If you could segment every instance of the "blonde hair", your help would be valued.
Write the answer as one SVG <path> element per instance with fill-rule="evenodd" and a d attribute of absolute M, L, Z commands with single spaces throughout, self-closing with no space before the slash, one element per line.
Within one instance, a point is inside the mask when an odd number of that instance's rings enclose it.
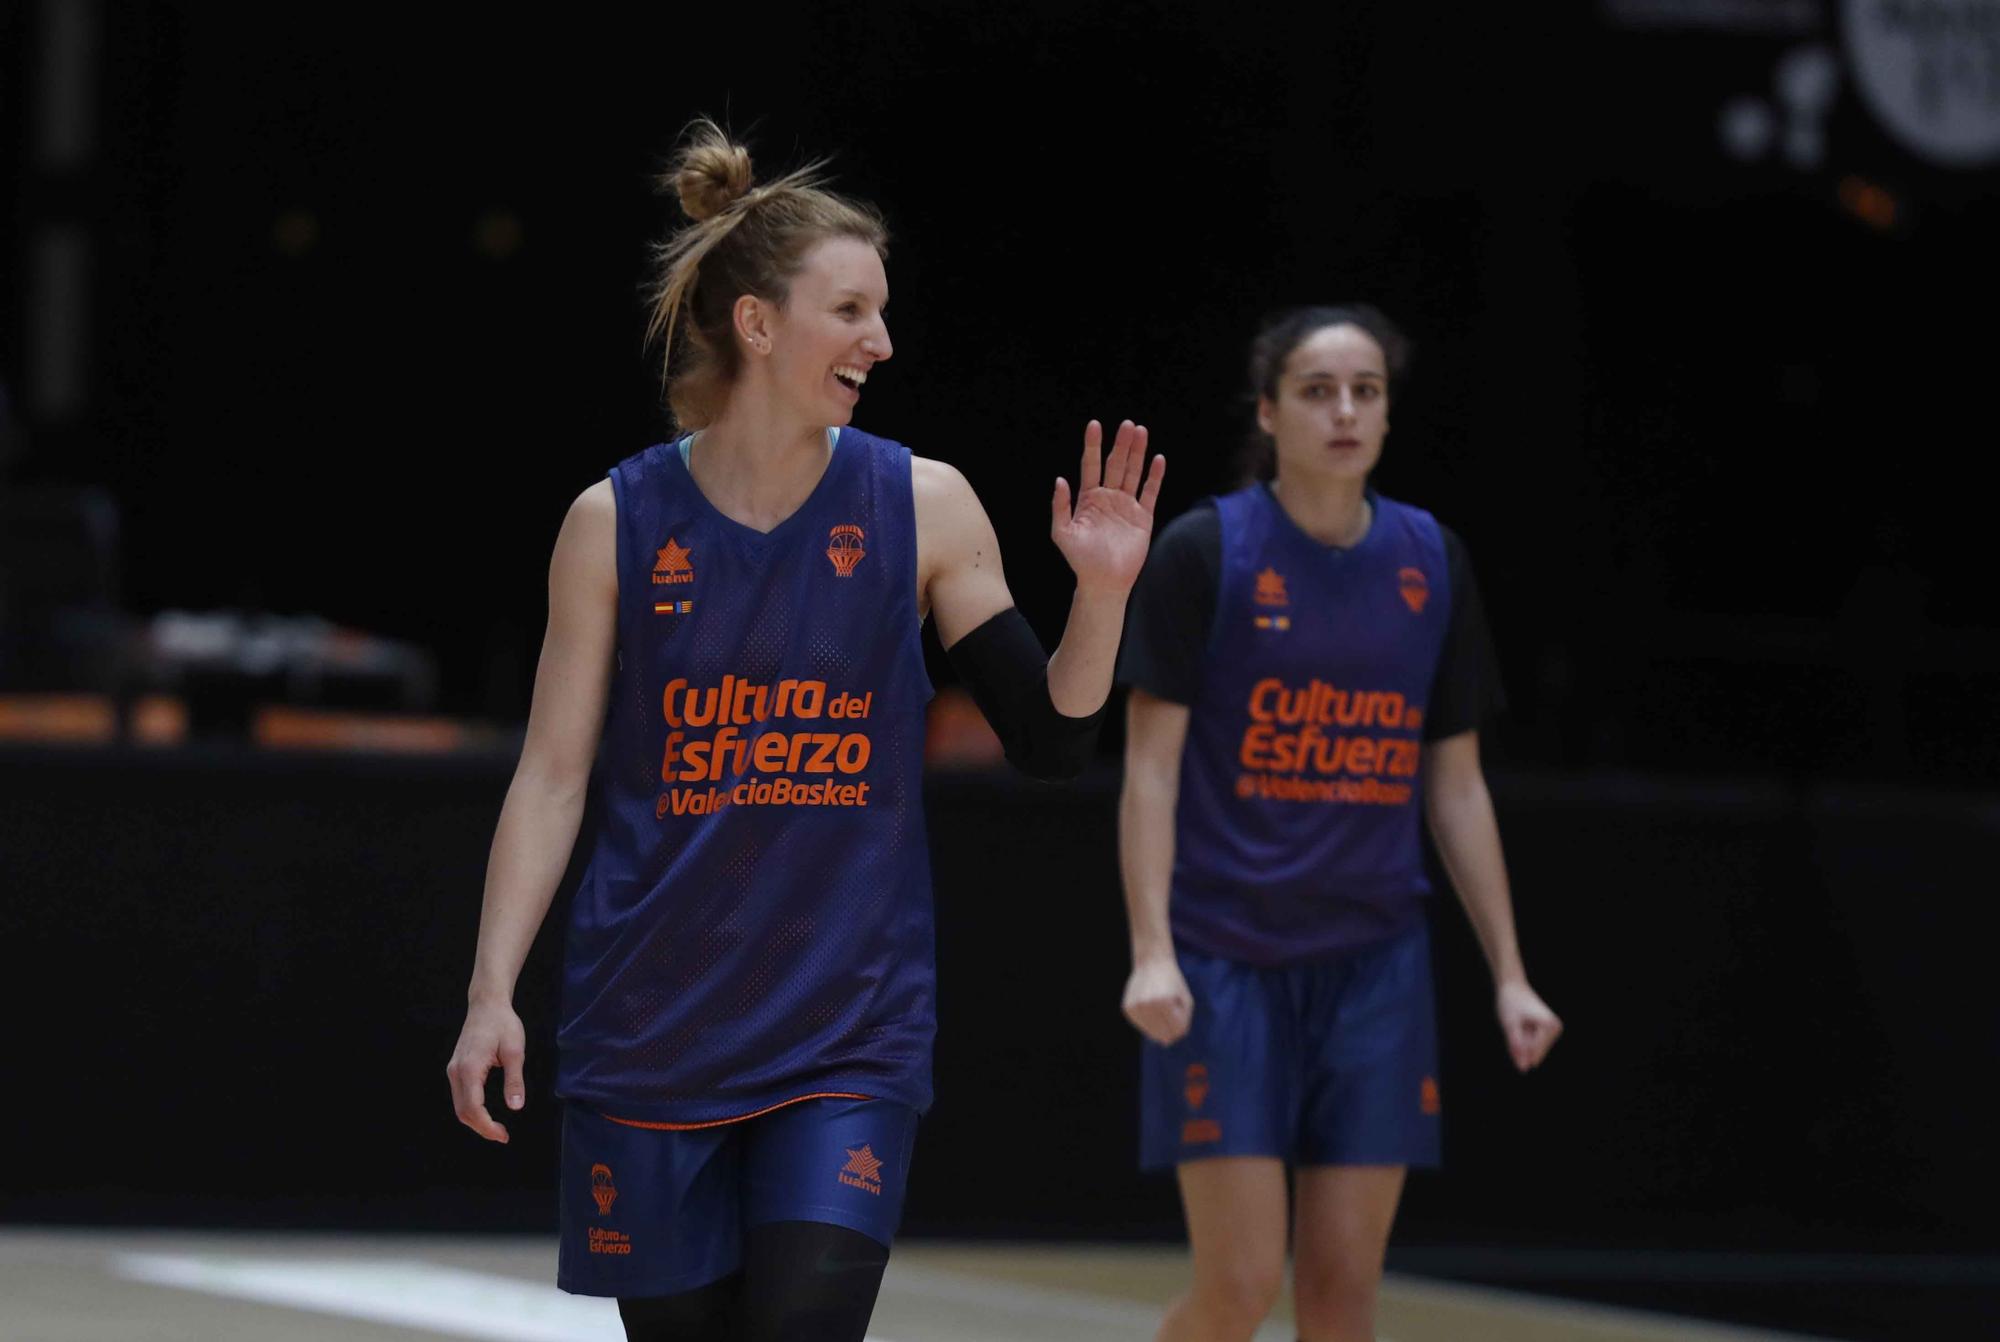
<path fill-rule="evenodd" d="M 754 187 L 750 154 L 705 116 L 689 123 L 680 147 L 659 182 L 661 191 L 673 190 L 690 222 L 654 248 L 647 342 L 662 341 L 662 379 L 671 413 L 682 430 L 703 428 L 718 415 L 741 369 L 741 353 L 732 333 L 735 301 L 745 293 L 782 306 L 808 249 L 829 237 L 853 237 L 870 245 L 886 261 L 889 232 L 874 208 L 827 191 L 820 161 Z"/>

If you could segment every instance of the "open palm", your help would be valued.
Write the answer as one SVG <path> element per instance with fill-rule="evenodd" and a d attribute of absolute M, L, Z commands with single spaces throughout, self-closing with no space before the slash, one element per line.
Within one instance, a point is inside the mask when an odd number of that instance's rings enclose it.
<path fill-rule="evenodd" d="M 1073 509 L 1068 481 L 1058 477 L 1052 502 L 1052 538 L 1075 573 L 1079 588 L 1128 592 L 1143 566 L 1149 543 L 1155 506 L 1165 469 L 1164 457 L 1155 456 L 1148 470 L 1145 459 L 1148 430 L 1127 420 L 1120 425 L 1109 454 L 1100 462 L 1102 432 L 1098 420 L 1086 426 L 1077 493 Z"/>

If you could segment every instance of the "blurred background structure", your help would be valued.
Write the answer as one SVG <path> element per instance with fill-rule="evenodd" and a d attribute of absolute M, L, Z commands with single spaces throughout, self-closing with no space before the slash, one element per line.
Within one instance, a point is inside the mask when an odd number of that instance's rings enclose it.
<path fill-rule="evenodd" d="M 614 462 L 668 432 L 639 299 L 649 244 L 676 220 L 650 179 L 691 114 L 726 118 L 770 172 L 819 155 L 890 218 L 893 359 L 870 384 L 857 423 L 961 467 L 988 504 L 1021 608 L 1052 642 L 1067 604 L 1066 569 L 1046 538 L 1046 490 L 1090 417 L 1143 419 L 1171 461 L 1163 517 L 1232 484 L 1247 341 L 1263 315 L 1296 302 L 1367 298 L 1412 331 L 1417 354 L 1376 482 L 1456 528 L 1477 564 L 1513 708 L 1486 743 L 1529 962 L 1570 1034 L 1530 1081 L 1505 1068 L 1473 942 L 1448 901 L 1438 911 L 1448 1093 L 1447 1170 L 1412 1182 L 1391 1266 L 1849 1337 L 1990 1337 L 2000 1325 L 2000 1105 L 1986 1089 L 2000 1043 L 1987 928 L 2000 843 L 2000 621 L 1988 490 L 2000 218 L 2000 0 L 1608 0 L 1547 10 L 1362 4 L 1292 14 L 1200 4 L 857 4 L 556 14 L 28 0 L 0 11 L 0 121 L 12 202 L 0 223 L 0 1127 L 0 1221 L 530 1231 L 553 1226 L 553 1103 L 538 1093 L 509 1149 L 478 1144 L 453 1122 L 440 1079 L 462 1012 L 484 860 L 532 684 L 550 548 L 567 503 Z M 913 1176 L 907 1231 L 922 1236 L 1164 1239 L 1179 1226 L 1172 1186 L 1134 1171 L 1136 1044 L 1115 1010 L 1126 961 L 1112 838 L 1118 732 L 1082 788 L 1050 791 L 999 773 L 948 691 L 939 698 L 932 808 L 942 982 L 939 1095 Z M 523 981 L 532 1082 L 547 1078 L 556 935 L 546 933 Z"/>

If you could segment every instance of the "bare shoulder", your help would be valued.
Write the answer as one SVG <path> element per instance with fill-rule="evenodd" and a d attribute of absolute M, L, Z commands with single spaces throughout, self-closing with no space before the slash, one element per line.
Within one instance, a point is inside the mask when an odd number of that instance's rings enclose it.
<path fill-rule="evenodd" d="M 946 513 L 967 508 L 979 508 L 978 500 L 969 482 L 955 466 L 935 459 L 913 456 L 911 462 L 912 487 L 920 526 L 924 523 L 926 513 Z"/>
<path fill-rule="evenodd" d="M 993 535 L 992 524 L 971 485 L 957 468 L 945 462 L 913 456 L 911 469 L 914 509 L 920 549 L 933 559 L 988 547 Z"/>
<path fill-rule="evenodd" d="M 608 589 L 616 592 L 616 499 L 608 476 L 589 486 L 571 502 L 557 539 L 551 567 L 551 582 L 577 592 Z"/>
<path fill-rule="evenodd" d="M 609 477 L 596 482 L 580 493 L 571 503 L 564 519 L 559 546 L 573 537 L 586 538 L 593 542 L 601 540 L 607 546 L 613 543 L 609 538 L 616 535 L 616 499 Z"/>
<path fill-rule="evenodd" d="M 569 517 L 589 525 L 615 524 L 616 504 L 611 479 L 607 476 L 598 480 L 579 494 L 570 506 Z"/>

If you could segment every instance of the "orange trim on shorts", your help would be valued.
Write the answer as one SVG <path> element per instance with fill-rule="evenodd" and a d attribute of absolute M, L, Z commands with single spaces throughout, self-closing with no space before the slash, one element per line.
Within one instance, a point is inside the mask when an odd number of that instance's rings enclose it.
<path fill-rule="evenodd" d="M 601 1116 L 621 1125 L 650 1130 L 683 1131 L 706 1129 L 751 1120 L 791 1105 L 812 1100 L 837 1098 L 842 1099 L 871 1100 L 877 1097 L 857 1093 L 837 1092 L 823 1092 L 798 1096 L 781 1101 L 754 1112 L 726 1118 L 692 1123 L 675 1123 L 622 1118 L 607 1114 Z"/>

